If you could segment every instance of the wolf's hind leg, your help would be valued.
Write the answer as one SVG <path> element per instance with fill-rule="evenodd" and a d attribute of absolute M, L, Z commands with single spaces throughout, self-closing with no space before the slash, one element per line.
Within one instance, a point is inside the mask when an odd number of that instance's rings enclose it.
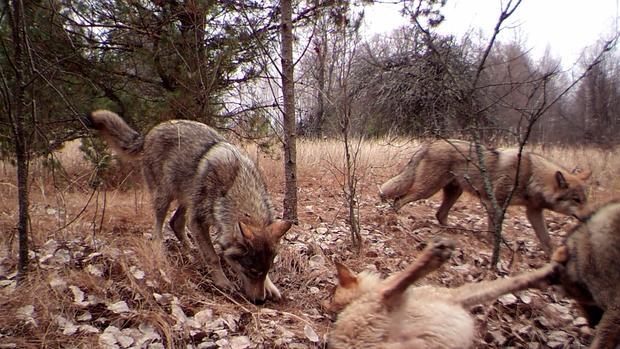
<path fill-rule="evenodd" d="M 396 199 L 393 205 L 395 210 L 398 210 L 408 203 L 417 201 L 423 199 L 428 199 L 451 182 L 454 180 L 452 178 L 433 173 L 431 174 L 421 175 L 416 178 L 416 180 L 409 189 L 406 195 L 400 198 Z"/>
<path fill-rule="evenodd" d="M 529 288 L 541 288 L 549 284 L 549 280 L 556 274 L 561 266 L 555 263 L 550 263 L 534 271 L 526 272 L 516 276 L 498 279 L 491 281 L 485 281 L 477 283 L 471 283 L 452 290 L 455 296 L 455 301 L 466 308 L 478 304 L 487 302 L 495 299 L 504 294 Z"/>
<path fill-rule="evenodd" d="M 454 248 L 454 244 L 450 241 L 441 241 L 430 244 L 415 261 L 414 263 L 391 279 L 384 283 L 382 294 L 382 300 L 385 305 L 389 307 L 395 307 L 400 301 L 402 295 L 410 285 L 426 275 L 437 269 L 448 259 L 449 259 Z"/>
<path fill-rule="evenodd" d="M 186 210 L 187 212 L 186 206 L 180 205 L 176 210 L 173 216 L 170 221 L 170 226 L 173 231 L 178 239 L 182 244 L 184 249 L 188 252 L 192 249 L 191 248 L 186 232 L 185 228 L 186 222 Z"/>
<path fill-rule="evenodd" d="M 165 218 L 172 200 L 168 195 L 154 191 L 152 197 L 155 216 L 154 237 L 159 240 L 163 242 L 163 235 L 162 231 Z"/>
<path fill-rule="evenodd" d="M 608 309 L 606 311 L 603 315 L 599 324 L 597 325 L 595 338 L 590 347 L 597 349 L 601 348 L 610 349 L 617 348 L 620 344 L 620 309 L 616 304 Z"/>
<path fill-rule="evenodd" d="M 442 203 L 436 214 L 436 218 L 441 225 L 447 225 L 447 217 L 450 210 L 455 203 L 462 194 L 463 190 L 461 186 L 456 181 L 452 181 L 446 185 L 443 189 L 443 198 Z"/>
<path fill-rule="evenodd" d="M 191 223 L 191 228 L 201 257 L 206 265 L 210 267 L 214 283 L 218 287 L 224 289 L 232 290 L 234 287 L 225 275 L 222 269 L 220 259 L 215 250 L 209 232 L 209 226 L 206 222 L 205 217 L 200 216 L 199 218 L 192 214 Z"/>

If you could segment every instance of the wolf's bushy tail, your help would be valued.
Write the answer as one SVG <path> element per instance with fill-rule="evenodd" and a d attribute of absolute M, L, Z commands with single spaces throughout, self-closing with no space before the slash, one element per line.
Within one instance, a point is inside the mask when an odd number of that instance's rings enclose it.
<path fill-rule="evenodd" d="M 144 143 L 144 138 L 136 131 L 131 128 L 120 116 L 113 112 L 106 110 L 96 110 L 86 115 L 83 120 L 84 124 L 88 127 L 97 130 L 106 143 L 120 155 L 126 158 L 132 159 L 140 155 L 143 149 Z"/>
<path fill-rule="evenodd" d="M 384 199 L 391 199 L 405 194 L 407 191 L 413 184 L 416 178 L 416 169 L 421 161 L 428 152 L 428 144 L 424 143 L 416 148 L 413 155 L 410 160 L 397 176 L 395 176 L 380 186 L 379 191 L 380 197 Z"/>

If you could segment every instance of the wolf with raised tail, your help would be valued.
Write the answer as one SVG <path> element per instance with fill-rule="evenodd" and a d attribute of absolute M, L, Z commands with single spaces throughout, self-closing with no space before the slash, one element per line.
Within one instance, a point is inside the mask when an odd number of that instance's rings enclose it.
<path fill-rule="evenodd" d="M 526 215 L 547 255 L 551 255 L 553 248 L 551 240 L 548 234 L 543 214 L 544 209 L 579 218 L 587 207 L 587 199 L 585 182 L 592 172 L 573 173 L 535 153 L 525 151 L 520 154 L 518 149 L 496 150 L 482 146 L 482 153 L 484 168 L 492 184 L 492 190 L 499 205 L 503 205 L 507 199 L 510 205 L 526 206 Z M 473 143 L 460 140 L 436 140 L 421 144 L 415 151 L 411 159 L 401 172 L 380 186 L 379 193 L 382 200 L 393 200 L 393 207 L 397 210 L 410 202 L 428 198 L 443 189 L 443 200 L 435 216 L 441 225 L 446 225 L 448 212 L 464 191 L 479 197 L 488 209 L 488 230 L 493 228 L 494 214 L 489 197 L 485 188 L 478 155 Z"/>
<path fill-rule="evenodd" d="M 140 164 L 145 181 L 151 194 L 155 216 L 154 236 L 162 240 L 162 226 L 171 204 L 174 200 L 178 206 L 170 222 L 171 229 L 189 253 L 190 244 L 185 231 L 186 219 L 190 226 L 201 257 L 211 269 L 214 282 L 220 288 L 231 289 L 232 285 L 223 272 L 219 257 L 214 248 L 210 233 L 210 226 L 218 232 L 217 243 L 221 246 L 224 259 L 242 279 L 245 293 L 256 304 L 263 303 L 267 296 L 279 301 L 281 294 L 268 275 L 279 246 L 280 238 L 291 228 L 291 222 L 276 218 L 263 178 L 253 162 L 241 151 L 213 129 L 202 123 L 185 120 L 174 120 L 161 123 L 149 131 L 144 137 L 130 127 L 119 115 L 107 110 L 96 110 L 87 115 L 84 120 L 86 125 L 96 130 L 109 146 L 127 160 L 136 161 Z"/>

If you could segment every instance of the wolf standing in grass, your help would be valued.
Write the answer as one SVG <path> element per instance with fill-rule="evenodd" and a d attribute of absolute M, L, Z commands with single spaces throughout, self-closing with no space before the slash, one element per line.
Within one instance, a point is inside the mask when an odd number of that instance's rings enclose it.
<path fill-rule="evenodd" d="M 186 218 L 189 222 L 202 259 L 211 267 L 214 281 L 218 287 L 232 289 L 232 284 L 224 274 L 208 229 L 213 226 L 219 233 L 218 244 L 222 247 L 223 257 L 242 279 L 246 296 L 256 303 L 263 303 L 267 295 L 278 301 L 281 297 L 280 292 L 271 281 L 268 274 L 279 245 L 279 240 L 291 226 L 291 222 L 275 219 L 274 211 L 262 177 L 255 165 L 248 157 L 211 128 L 202 123 L 185 120 L 174 120 L 159 124 L 143 137 L 131 128 L 115 113 L 105 110 L 98 110 L 87 115 L 85 122 L 89 127 L 96 129 L 109 146 L 126 159 L 140 161 L 145 180 L 151 193 L 156 218 L 154 230 L 157 238 L 162 239 L 162 227 L 171 203 L 176 200 L 178 207 L 170 222 L 172 230 L 188 252 L 190 246 L 185 230 Z"/>
<path fill-rule="evenodd" d="M 527 217 L 548 256 L 552 253 L 552 244 L 546 228 L 543 213 L 543 208 L 579 218 L 586 205 L 587 200 L 584 181 L 590 176 L 589 172 L 574 174 L 557 165 L 537 154 L 526 152 L 519 153 L 518 149 L 499 150 L 483 148 L 482 154 L 485 167 L 493 186 L 493 193 L 500 207 L 507 199 L 511 205 L 525 206 Z M 474 144 L 459 140 L 439 140 L 423 144 L 417 149 L 409 162 L 400 173 L 380 186 L 379 194 L 382 199 L 392 199 L 396 210 L 410 202 L 428 198 L 443 188 L 443 201 L 435 216 L 441 225 L 446 225 L 448 212 L 464 191 L 468 192 L 481 198 L 487 208 L 491 208 L 490 199 L 484 187 L 484 182 Z M 494 214 L 492 209 L 488 209 L 488 231 L 493 228 Z"/>

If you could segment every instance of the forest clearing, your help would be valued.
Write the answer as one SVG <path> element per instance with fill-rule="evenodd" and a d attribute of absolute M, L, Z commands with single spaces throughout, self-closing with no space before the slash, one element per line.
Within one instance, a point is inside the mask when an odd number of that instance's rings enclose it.
<path fill-rule="evenodd" d="M 426 303 L 405 292 L 411 281 L 433 269 L 419 284 L 461 289 L 464 299 L 444 290 L 426 293 L 458 308 L 467 329 L 449 337 L 474 343 L 475 348 L 581 348 L 620 344 L 620 308 L 615 291 L 620 278 L 620 237 L 620 204 L 587 211 L 620 196 L 620 71 L 618 3 L 582 4 L 566 2 L 551 9 L 536 1 L 506 0 L 465 4 L 466 12 L 444 0 L 346 1 L 49 0 L 45 1 L 8 0 L 0 4 L 0 340 L 0 348 L 328 348 L 341 326 L 332 310 L 344 281 L 357 285 L 355 274 L 367 270 L 389 279 L 364 289 L 387 321 L 383 331 L 360 320 L 347 336 L 374 331 L 380 346 L 410 346 L 413 326 L 432 318 L 439 330 L 458 331 L 442 321 L 437 303 L 427 302 L 426 318 L 411 320 L 410 304 Z M 472 306 L 487 283 L 515 286 L 513 275 L 529 271 L 516 288 L 496 287 L 484 294 L 494 302 Z M 379 17 L 370 13 L 388 5 L 392 10 Z M 523 287 L 536 288 L 496 296 Z M 554 50 L 568 44 L 573 52 Z"/>
<path fill-rule="evenodd" d="M 351 245 L 342 186 L 342 146 L 337 141 L 302 141 L 299 146 L 299 222 L 285 235 L 271 277 L 285 297 L 281 303 L 269 301 L 263 306 L 252 305 L 239 294 L 227 294 L 214 288 L 207 272 L 197 262 L 184 256 L 178 242 L 166 224 L 164 249 L 153 243 L 150 199 L 138 176 L 113 164 L 116 187 L 96 191 L 88 186 L 94 172 L 79 150 L 79 140 L 68 144 L 56 156 L 66 174 L 34 162 L 31 187 L 32 264 L 23 286 L 17 289 L 14 277 L 17 244 L 15 234 L 3 234 L 0 248 L 1 301 L 3 312 L 0 316 L 0 342 L 2 347 L 35 348 L 43 347 L 176 348 L 324 348 L 332 316 L 321 307 L 335 286 L 334 260 L 340 261 L 357 271 L 370 268 L 386 276 L 407 266 L 431 240 L 441 237 L 455 241 L 456 251 L 444 267 L 420 282 L 449 287 L 509 275 L 540 267 L 545 261 L 545 256 L 521 208 L 510 208 L 504 226 L 505 241 L 497 270 L 490 269 L 491 243 L 483 230 L 487 219 L 477 198 L 466 196 L 456 203 L 447 228 L 439 226 L 434 216 L 440 197 L 408 204 L 397 215 L 377 197 L 377 186 L 396 172 L 409 158 L 413 142 L 375 140 L 363 142 L 360 163 L 360 220 L 364 244 L 359 254 Z M 579 348 L 587 346 L 594 333 L 574 305 L 559 289 L 529 290 L 504 296 L 491 304 L 472 308 L 478 330 L 477 347 Z M 593 170 L 588 192 L 591 203 L 602 203 L 613 197 L 620 189 L 613 173 L 618 166 L 618 151 L 582 147 L 566 148 L 535 149 L 569 169 L 577 165 Z M 249 145 L 246 150 L 256 159 L 267 181 L 278 215 L 281 211 L 283 179 L 278 151 L 266 154 Z M 16 196 L 14 168 L 5 162 L 2 170 L 0 230 L 14 232 Z M 546 211 L 545 215 L 553 242 L 558 245 L 576 220 Z"/>

